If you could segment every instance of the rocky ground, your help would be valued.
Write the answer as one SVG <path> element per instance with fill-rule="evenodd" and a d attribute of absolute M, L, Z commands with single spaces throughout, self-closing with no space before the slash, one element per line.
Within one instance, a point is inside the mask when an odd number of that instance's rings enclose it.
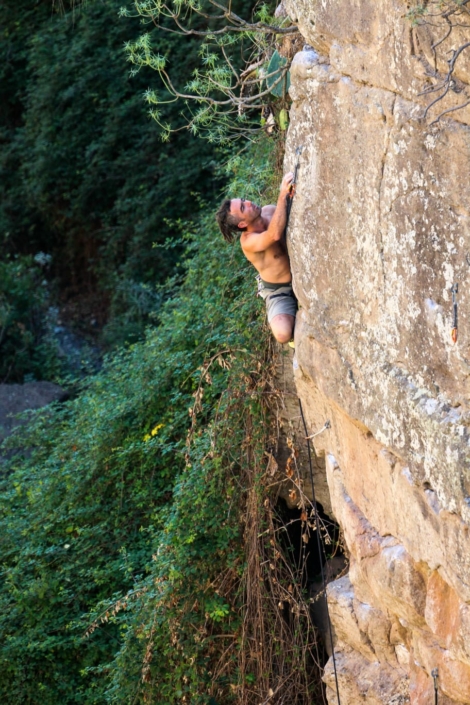
<path fill-rule="evenodd" d="M 59 386 L 50 382 L 42 381 L 36 381 L 23 384 L 0 384 L 0 443 L 19 425 L 26 423 L 26 418 L 18 418 L 18 415 L 31 410 L 36 410 L 56 401 L 61 401 L 67 398 L 67 393 Z"/>

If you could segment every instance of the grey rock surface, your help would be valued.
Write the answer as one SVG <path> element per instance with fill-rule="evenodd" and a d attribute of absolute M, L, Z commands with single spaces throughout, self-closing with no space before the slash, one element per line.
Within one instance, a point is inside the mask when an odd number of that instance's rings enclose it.
<path fill-rule="evenodd" d="M 431 671 L 438 666 L 441 700 L 450 703 L 470 703 L 470 660 L 464 646 L 470 595 L 470 268 L 466 257 L 470 250 L 470 109 L 453 113 L 435 126 L 422 119 L 427 97 L 418 95 L 429 76 L 430 47 L 435 38 L 428 28 L 416 30 L 406 19 L 408 4 L 402 0 L 350 0 L 286 0 L 286 7 L 312 48 L 295 56 L 291 72 L 291 108 L 285 167 L 292 170 L 297 146 L 304 145 L 288 233 L 294 288 L 300 304 L 295 333 L 297 368 L 294 376 L 310 429 L 318 429 L 330 418 L 332 428 L 314 440 L 317 454 L 324 459 L 333 513 L 342 527 L 351 559 L 350 576 L 329 587 L 345 703 L 391 703 L 395 692 L 402 702 L 423 703 L 433 696 Z M 452 285 L 458 281 L 459 333 L 456 344 L 452 339 Z M 330 702 L 335 702 L 330 663 L 325 676 Z M 469 81 L 468 58 L 460 66 L 459 81 Z M 455 94 L 438 111 L 458 100 Z"/>
<path fill-rule="evenodd" d="M 0 442 L 6 438 L 16 426 L 24 422 L 17 418 L 17 415 L 29 410 L 35 410 L 45 406 L 55 401 L 60 401 L 67 398 L 67 393 L 59 386 L 50 382 L 42 381 L 19 384 L 0 384 Z"/>

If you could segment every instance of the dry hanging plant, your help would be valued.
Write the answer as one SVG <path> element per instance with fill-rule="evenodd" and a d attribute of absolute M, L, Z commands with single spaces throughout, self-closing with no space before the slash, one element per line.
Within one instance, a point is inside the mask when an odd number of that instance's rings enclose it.
<path fill-rule="evenodd" d="M 430 111 L 434 106 L 443 101 L 445 106 L 448 102 L 454 103 L 440 111 L 430 124 L 435 124 L 444 116 L 463 109 L 470 104 L 470 89 L 467 82 L 463 78 L 469 71 L 470 29 L 470 0 L 428 0 L 418 4 L 408 12 L 408 17 L 423 35 L 425 45 L 429 44 L 429 53 L 427 58 L 421 56 L 426 69 L 429 84 L 420 94 L 431 98 L 423 114 L 423 119 L 427 118 Z"/>

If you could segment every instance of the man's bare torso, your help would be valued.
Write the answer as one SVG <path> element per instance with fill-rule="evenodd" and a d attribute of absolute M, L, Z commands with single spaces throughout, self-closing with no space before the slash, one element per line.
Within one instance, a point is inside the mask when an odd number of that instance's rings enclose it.
<path fill-rule="evenodd" d="M 291 275 L 289 259 L 286 245 L 284 237 L 280 240 L 274 242 L 261 252 L 256 252 L 248 251 L 245 247 L 251 238 L 255 238 L 267 229 L 272 218 L 276 207 L 272 205 L 262 207 L 261 216 L 264 223 L 264 230 L 259 230 L 259 232 L 243 232 L 240 239 L 242 249 L 246 257 L 255 267 L 264 281 L 272 283 L 287 283 L 291 281 Z"/>

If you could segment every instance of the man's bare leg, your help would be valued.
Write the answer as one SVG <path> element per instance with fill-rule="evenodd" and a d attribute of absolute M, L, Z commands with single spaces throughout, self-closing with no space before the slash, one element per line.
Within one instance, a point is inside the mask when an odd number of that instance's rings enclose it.
<path fill-rule="evenodd" d="M 278 314 L 272 318 L 270 325 L 275 338 L 280 343 L 288 343 L 292 338 L 295 321 L 295 317 L 288 314 Z"/>

